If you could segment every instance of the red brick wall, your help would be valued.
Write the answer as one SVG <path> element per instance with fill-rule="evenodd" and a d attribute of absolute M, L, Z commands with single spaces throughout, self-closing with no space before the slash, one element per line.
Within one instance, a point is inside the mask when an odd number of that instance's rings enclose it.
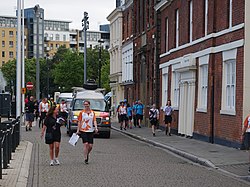
<path fill-rule="evenodd" d="M 220 114 L 221 107 L 222 87 L 222 52 L 214 54 L 210 54 L 209 61 L 208 88 L 207 113 L 195 112 L 194 131 L 196 133 L 207 136 L 211 136 L 211 127 L 212 123 L 211 119 L 212 113 L 211 114 L 212 80 L 212 72 L 215 76 L 214 84 L 214 133 L 215 137 L 231 141 L 240 142 L 240 134 L 242 125 L 243 89 L 243 70 L 244 50 L 242 46 L 237 52 L 236 73 L 236 115 L 234 116 Z M 168 17 L 169 21 L 169 49 L 175 48 L 175 9 L 179 9 L 180 36 L 179 40 L 181 45 L 186 44 L 189 39 L 188 23 L 189 11 L 189 1 L 174 0 L 172 3 L 161 12 L 161 37 L 162 38 L 160 45 L 161 46 L 160 53 L 162 54 L 166 52 L 165 49 L 165 18 Z M 244 30 L 241 29 L 213 39 L 213 38 L 205 40 L 205 41 L 177 51 L 161 58 L 159 63 L 164 63 L 177 58 L 182 57 L 187 54 L 194 53 L 209 48 L 218 46 L 242 39 L 244 38 Z M 229 26 L 229 18 L 228 14 L 229 0 L 209 0 L 208 9 L 208 34 L 221 31 L 227 29 Z M 205 33 L 204 2 L 203 0 L 193 0 L 193 40 L 203 38 Z M 244 0 L 240 0 L 238 1 L 233 1 L 233 26 L 244 22 Z M 198 59 L 196 59 L 197 70 L 196 75 L 197 78 L 196 83 L 196 94 L 195 98 L 198 98 Z M 178 128 L 178 123 L 175 119 L 173 126 L 174 128 Z M 178 111 L 174 111 L 175 118 L 178 119 Z M 172 77 L 170 74 L 171 66 L 169 66 L 169 82 Z M 160 86 L 162 89 L 162 75 L 160 75 Z M 169 84 L 169 96 L 170 98 L 171 85 L 171 81 Z M 214 64 L 214 73 L 212 70 L 212 64 Z M 197 99 L 195 102 L 195 110 L 197 106 Z M 160 90 L 160 99 L 162 94 Z M 163 115 L 161 115 L 161 120 L 163 119 Z"/>

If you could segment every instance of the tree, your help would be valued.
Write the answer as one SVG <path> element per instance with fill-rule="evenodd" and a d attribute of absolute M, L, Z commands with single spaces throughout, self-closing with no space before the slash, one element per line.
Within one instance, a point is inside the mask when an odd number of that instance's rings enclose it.
<path fill-rule="evenodd" d="M 83 56 L 78 54 L 79 53 L 71 52 L 70 50 L 66 50 L 62 57 L 62 60 L 61 58 L 60 63 L 55 64 L 55 66 L 52 72 L 55 84 L 56 84 L 61 87 L 64 87 L 64 91 L 71 91 L 71 88 L 74 87 L 79 86 L 79 87 L 83 85 Z"/>
<path fill-rule="evenodd" d="M 12 81 L 15 86 L 16 80 L 16 60 L 14 59 L 3 65 L 1 69 L 4 76 L 8 84 L 9 85 L 10 85 Z M 35 88 L 36 84 L 36 61 L 33 57 L 33 59 L 25 59 L 25 83 L 30 82 L 32 82 Z M 39 59 L 40 65 L 40 83 L 41 92 L 44 93 L 44 89 L 46 88 L 46 78 L 48 75 L 48 73 L 46 67 L 46 63 L 45 59 Z M 35 90 L 34 90 L 30 93 L 33 94 L 35 93 Z"/>

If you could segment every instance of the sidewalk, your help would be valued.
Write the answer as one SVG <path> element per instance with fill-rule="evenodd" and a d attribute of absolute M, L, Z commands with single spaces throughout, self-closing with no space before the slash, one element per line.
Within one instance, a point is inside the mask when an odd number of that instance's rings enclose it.
<path fill-rule="evenodd" d="M 1 180 L 0 178 L 0 186 L 9 187 L 26 187 L 27 185 L 29 170 L 31 156 L 32 148 L 32 143 L 25 141 L 21 141 L 19 145 L 14 153 L 12 153 L 12 160 L 10 161 L 9 168 L 5 169 L 3 169 L 3 175 Z"/>
<path fill-rule="evenodd" d="M 7 169 L 3 169 L 2 172 L 2 179 L 0 179 L 0 186 L 9 187 L 25 187 L 27 186 L 29 171 L 31 157 L 33 144 L 31 142 L 25 141 L 20 141 L 20 143 L 16 149 L 14 153 L 12 153 L 12 158 L 10 161 L 9 167 Z M 2 118 L 2 122 L 7 120 L 7 118 Z"/>
<path fill-rule="evenodd" d="M 154 138 L 152 135 L 151 128 L 146 127 L 129 129 L 121 131 L 120 126 L 117 122 L 113 122 L 112 127 L 114 130 L 119 131 L 127 135 L 137 139 L 151 144 L 155 146 L 163 148 L 174 153 L 201 165 L 217 169 L 227 173 L 236 177 L 242 178 L 250 181 L 250 175 L 248 175 L 248 164 L 249 152 L 215 144 L 212 144 L 205 142 L 193 139 L 188 139 L 184 137 L 180 137 L 175 135 L 170 136 L 166 136 L 164 132 L 160 130 L 156 130 L 156 135 Z"/>

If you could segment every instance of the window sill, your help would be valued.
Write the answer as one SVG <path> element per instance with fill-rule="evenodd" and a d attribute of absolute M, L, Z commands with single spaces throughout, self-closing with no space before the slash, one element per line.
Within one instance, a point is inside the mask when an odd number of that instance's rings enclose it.
<path fill-rule="evenodd" d="M 173 110 L 175 111 L 179 111 L 179 107 L 177 106 L 173 106 Z"/>
<path fill-rule="evenodd" d="M 222 110 L 224 109 L 220 110 L 220 114 L 224 115 L 228 115 L 235 116 L 236 114 L 235 110 Z"/>
<path fill-rule="evenodd" d="M 198 108 L 197 107 L 196 112 L 204 113 L 207 113 L 207 109 L 205 108 Z"/>

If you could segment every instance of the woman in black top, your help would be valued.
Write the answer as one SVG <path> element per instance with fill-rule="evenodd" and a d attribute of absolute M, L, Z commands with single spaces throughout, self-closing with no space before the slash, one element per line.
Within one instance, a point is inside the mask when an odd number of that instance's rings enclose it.
<path fill-rule="evenodd" d="M 45 130 L 46 130 L 45 139 L 45 143 L 48 144 L 49 144 L 50 150 L 50 160 L 51 158 L 50 164 L 51 166 L 55 165 L 59 165 L 60 163 L 58 159 L 60 143 L 61 139 L 61 133 L 60 129 L 61 125 L 58 119 L 57 118 L 59 110 L 56 106 L 52 106 L 49 110 L 44 122 L 44 125 L 42 129 L 41 137 L 45 136 L 44 135 Z"/>

